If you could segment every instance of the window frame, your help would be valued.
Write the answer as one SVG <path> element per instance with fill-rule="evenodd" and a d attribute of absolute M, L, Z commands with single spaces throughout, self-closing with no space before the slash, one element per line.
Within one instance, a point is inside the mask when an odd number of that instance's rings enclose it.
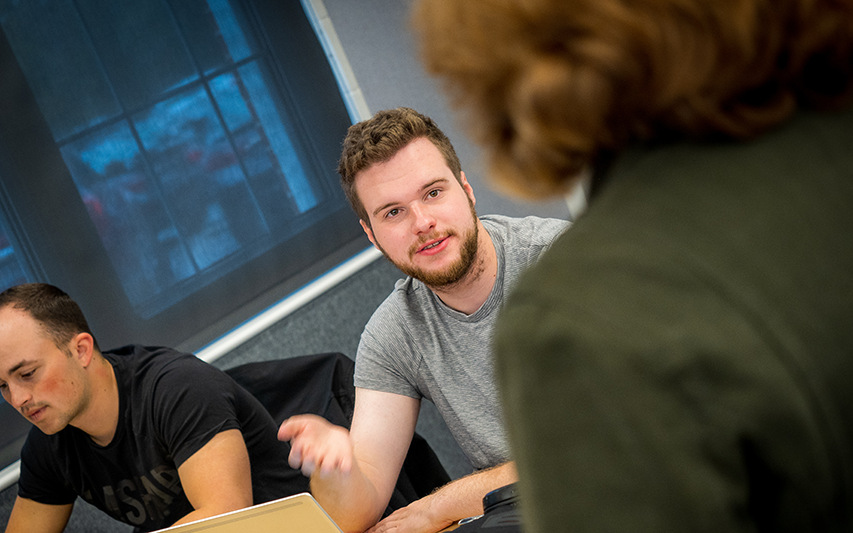
<path fill-rule="evenodd" d="M 241 267 L 253 281 L 235 306 L 226 312 L 218 311 L 218 302 L 233 299 L 233 284 L 227 275 L 208 284 L 205 294 L 194 294 L 168 311 L 147 320 L 130 320 L 125 292 L 108 259 L 71 176 L 5 36 L 0 31 L 0 70 L 6 73 L 0 83 L 0 101 L 14 101 L 16 106 L 0 106 L 0 146 L 9 147 L 0 151 L 0 203 L 15 227 L 26 228 L 26 234 L 18 237 L 20 252 L 36 281 L 46 281 L 65 289 L 82 307 L 103 349 L 130 343 L 165 345 L 203 354 L 205 360 L 212 361 L 246 338 L 246 331 L 256 331 L 258 319 L 269 322 L 271 315 L 277 320 L 380 256 L 367 240 L 345 200 L 338 203 L 335 220 L 315 227 L 295 250 L 287 243 Z M 334 123 L 322 139 L 312 139 L 316 165 L 336 179 L 335 167 L 346 126 L 369 115 L 330 23 L 319 23 L 325 11 L 320 0 L 282 2 L 275 0 L 242 0 L 272 51 L 286 49 L 282 21 L 290 21 L 290 38 L 312 43 L 300 54 L 279 54 L 275 70 L 279 82 L 286 90 L 312 94 L 320 101 L 335 104 L 302 108 L 284 98 L 304 125 Z M 325 252 L 318 262 L 289 271 L 281 269 L 281 262 L 303 248 L 313 246 L 331 234 L 345 235 L 348 242 Z M 305 78 L 286 74 L 316 67 L 322 71 L 322 90 Z M 0 490 L 17 480 L 16 462 L 0 470 Z M 118 331 L 110 326 L 117 318 L 136 323 L 137 327 Z M 67 258 L 62 262 L 42 260 L 45 255 Z M 188 316 L 191 309 L 207 310 L 200 316 Z M 45 217 L 44 213 L 64 213 L 69 216 Z M 286 272 L 286 276 L 271 277 L 270 271 Z M 100 258 L 93 258 L 90 250 L 101 250 Z M 284 303 L 295 296 L 299 303 Z"/>
<path fill-rule="evenodd" d="M 227 329 L 245 320 L 245 311 L 230 319 L 229 315 L 257 299 L 268 300 L 267 291 L 274 291 L 279 299 L 369 246 L 337 183 L 335 168 L 341 140 L 352 121 L 325 53 L 299 1 L 256 0 L 245 4 L 269 50 L 292 50 L 294 42 L 306 43 L 298 53 L 279 54 L 273 72 L 282 90 L 281 101 L 303 129 L 316 136 L 302 139 L 310 158 L 302 163 L 312 165 L 317 173 L 325 175 L 324 185 L 337 202 L 328 202 L 323 209 L 334 208 L 334 213 L 301 232 L 300 237 L 276 246 L 238 268 L 239 276 L 231 272 L 207 282 L 206 286 L 151 318 L 137 316 L 110 262 L 62 156 L 4 36 L 0 41 L 0 61 L 14 72 L 16 105 L 0 110 L 0 146 L 9 146 L 4 152 L 14 157 L 0 158 L 0 175 L 4 176 L 7 193 L 27 234 L 30 269 L 42 273 L 37 278 L 63 288 L 80 304 L 104 349 L 128 342 L 197 348 L 207 343 Z M 290 258 L 303 256 L 326 245 L 319 264 L 288 268 Z M 326 246 L 330 236 L 341 236 L 352 246 Z M 239 303 L 229 312 L 221 311 L 221 302 L 236 299 Z M 313 98 L 312 105 L 297 105 L 297 99 Z M 9 97 L 10 86 L 0 90 L 0 100 Z M 235 280 L 242 277 L 244 288 L 235 291 Z M 313 78 L 302 74 L 313 70 Z"/>

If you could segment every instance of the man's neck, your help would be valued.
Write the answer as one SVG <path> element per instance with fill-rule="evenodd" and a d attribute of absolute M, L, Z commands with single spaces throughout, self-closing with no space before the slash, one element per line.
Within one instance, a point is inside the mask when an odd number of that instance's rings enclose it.
<path fill-rule="evenodd" d="M 475 313 L 485 302 L 491 293 L 495 283 L 498 269 L 496 251 L 490 235 L 483 225 L 478 221 L 479 226 L 477 254 L 469 272 L 459 281 L 448 286 L 439 288 L 429 287 L 445 304 L 453 309 L 468 315 Z"/>
<path fill-rule="evenodd" d="M 113 367 L 103 356 L 98 356 L 91 366 L 92 378 L 91 383 L 92 387 L 89 404 L 85 411 L 72 424 L 87 433 L 94 442 L 101 446 L 105 446 L 111 442 L 115 435 L 118 422 L 119 406 L 119 398 L 117 381 Z"/>

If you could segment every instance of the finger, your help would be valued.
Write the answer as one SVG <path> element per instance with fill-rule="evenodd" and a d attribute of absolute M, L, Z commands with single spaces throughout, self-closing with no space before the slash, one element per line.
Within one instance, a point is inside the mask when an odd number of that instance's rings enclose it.
<path fill-rule="evenodd" d="M 290 452 L 288 456 L 288 463 L 291 467 L 296 469 L 301 468 L 302 464 L 308 459 L 311 459 L 315 453 L 313 450 L 312 443 L 305 439 L 297 437 L 290 444 Z"/>
<path fill-rule="evenodd" d="M 278 432 L 278 439 L 282 441 L 290 441 L 296 436 L 306 427 L 306 421 L 299 416 L 294 416 L 284 421 L 281 425 Z"/>
<path fill-rule="evenodd" d="M 385 531 L 387 531 L 387 525 L 385 521 L 380 521 L 379 523 L 375 525 L 367 531 L 364 533 L 381 533 Z"/>
<path fill-rule="evenodd" d="M 338 468 L 339 460 L 334 450 L 326 449 L 323 454 L 318 454 L 316 465 L 316 470 L 321 477 L 325 477 L 334 473 Z"/>
<path fill-rule="evenodd" d="M 296 447 L 292 447 L 290 453 L 288 457 L 288 463 L 291 468 L 298 469 L 302 466 L 302 457 L 301 450 L 297 449 Z"/>
<path fill-rule="evenodd" d="M 336 460 L 331 459 L 327 459 L 317 464 L 318 469 L 319 467 L 319 475 L 322 477 L 327 477 L 333 474 L 338 469 L 338 465 Z"/>
<path fill-rule="evenodd" d="M 311 477 L 315 470 L 315 462 L 311 459 L 307 459 L 302 462 L 301 468 L 302 474 L 306 477 Z"/>
<path fill-rule="evenodd" d="M 380 521 L 376 524 L 369 530 L 364 533 L 381 533 L 388 530 L 389 519 L 393 516 L 393 512 L 392 515 Z"/>

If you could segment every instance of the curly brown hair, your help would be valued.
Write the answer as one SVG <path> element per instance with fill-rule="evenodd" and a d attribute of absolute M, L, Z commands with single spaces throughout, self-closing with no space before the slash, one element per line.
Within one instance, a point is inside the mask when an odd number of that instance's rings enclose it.
<path fill-rule="evenodd" d="M 341 177 L 341 185 L 350 204 L 361 220 L 370 225 L 369 217 L 356 191 L 355 180 L 357 175 L 375 164 L 386 162 L 417 138 L 426 138 L 432 142 L 443 156 L 448 166 L 461 185 L 461 164 L 450 141 L 432 119 L 407 107 L 379 111 L 371 118 L 353 125 L 349 128 L 343 143 L 343 148 L 337 171 Z"/>
<path fill-rule="evenodd" d="M 414 12 L 413 22 L 427 70 L 443 78 L 455 104 L 467 112 L 472 136 L 487 149 L 493 176 L 509 189 L 534 198 L 563 191 L 585 167 L 597 164 L 635 140 L 659 141 L 675 137 L 694 139 L 755 137 L 786 120 L 798 108 L 828 109 L 848 103 L 853 87 L 853 0 L 421 0 Z"/>

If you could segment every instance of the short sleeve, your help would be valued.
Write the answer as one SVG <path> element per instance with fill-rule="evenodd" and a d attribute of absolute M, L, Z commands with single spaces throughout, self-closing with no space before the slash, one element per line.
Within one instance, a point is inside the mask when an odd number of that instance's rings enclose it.
<path fill-rule="evenodd" d="M 382 329 L 381 337 L 388 342 L 381 342 L 373 332 L 369 323 L 361 338 L 357 352 L 354 382 L 356 387 L 401 395 L 418 399 L 422 398 L 423 394 L 417 389 L 414 373 L 412 357 L 405 343 L 399 339 L 403 336 L 401 331 L 391 332 L 387 324 Z"/>
<path fill-rule="evenodd" d="M 61 472 L 56 452 L 51 447 L 46 437 L 41 431 L 34 427 L 30 431 L 21 453 L 21 473 L 18 482 L 18 496 L 44 504 L 55 505 L 64 505 L 73 503 L 77 499 L 77 494 L 70 486 Z"/>
<path fill-rule="evenodd" d="M 193 357 L 175 359 L 162 370 L 152 393 L 152 423 L 158 430 L 160 438 L 178 467 L 206 444 L 218 433 L 231 429 L 241 429 L 237 413 L 236 384 L 226 375 L 217 369 Z"/>

